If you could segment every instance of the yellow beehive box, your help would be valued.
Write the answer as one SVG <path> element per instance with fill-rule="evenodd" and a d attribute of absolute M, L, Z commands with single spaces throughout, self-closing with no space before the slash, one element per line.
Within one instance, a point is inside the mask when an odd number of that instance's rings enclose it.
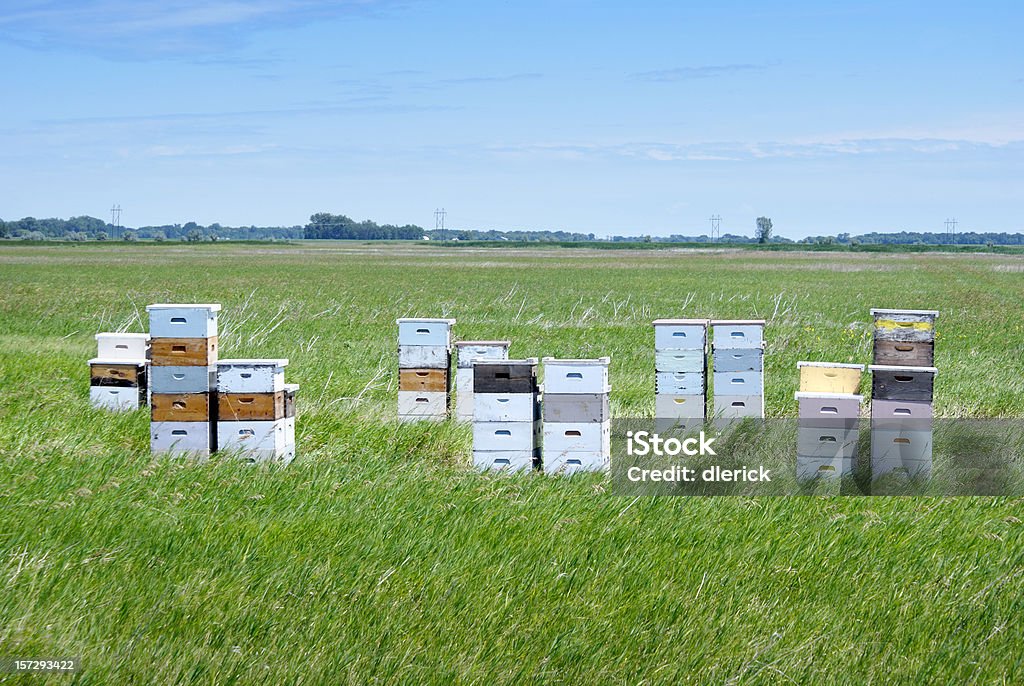
<path fill-rule="evenodd" d="M 827 393 L 856 394 L 859 390 L 861 377 L 865 365 L 824 362 L 810 362 L 802 361 L 797 364 L 800 376 L 800 391 L 812 393 Z"/>

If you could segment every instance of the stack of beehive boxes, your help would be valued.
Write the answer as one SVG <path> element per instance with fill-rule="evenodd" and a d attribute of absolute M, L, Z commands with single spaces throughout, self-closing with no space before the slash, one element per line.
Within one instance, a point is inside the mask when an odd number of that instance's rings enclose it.
<path fill-rule="evenodd" d="M 90 372 L 90 402 L 95 407 L 116 411 L 131 411 L 148 405 L 147 385 L 147 363 L 150 335 L 143 333 L 100 333 L 96 335 L 97 347 L 97 357 L 89 360 Z"/>
<path fill-rule="evenodd" d="M 151 391 L 151 448 L 154 453 L 207 456 L 216 448 L 216 408 L 214 402 L 215 377 L 218 354 L 218 313 L 221 308 L 219 304 L 155 304 L 148 306 L 151 339 L 149 380 Z"/>
<path fill-rule="evenodd" d="M 423 420 L 442 421 L 448 418 L 450 394 L 451 338 L 451 327 L 455 324 L 455 319 L 442 319 L 405 318 L 397 320 L 399 330 L 398 341 L 399 367 L 398 416 L 401 421 L 416 421 Z"/>
<path fill-rule="evenodd" d="M 294 396 L 297 386 L 285 384 L 285 369 L 288 359 L 226 359 L 217 362 L 217 450 L 238 453 L 249 462 L 279 461 L 287 464 L 295 457 L 294 420 Z"/>
<path fill-rule="evenodd" d="M 456 392 L 456 420 L 472 422 L 474 418 L 474 379 L 473 362 L 477 360 L 484 361 L 507 360 L 510 346 L 510 341 L 465 341 L 455 343 L 456 353 L 455 388 Z"/>
<path fill-rule="evenodd" d="M 871 457 L 872 478 L 895 472 L 901 472 L 911 476 L 929 476 L 932 468 L 932 428 L 934 384 L 937 370 L 934 366 L 935 326 L 938 311 L 916 310 L 871 309 L 874 320 L 874 363 L 870 368 L 872 375 L 871 425 L 872 429 Z"/>
<path fill-rule="evenodd" d="M 475 467 L 485 470 L 521 471 L 534 469 L 540 463 L 539 442 L 539 398 L 537 378 L 537 358 L 519 360 L 477 360 L 473 362 L 473 459 Z"/>
<path fill-rule="evenodd" d="M 655 337 L 655 382 L 656 426 L 659 431 L 667 431 L 678 428 L 688 429 L 701 426 L 706 418 L 707 366 L 707 331 L 708 321 L 703 319 L 660 319 L 653 322 Z"/>
<path fill-rule="evenodd" d="M 718 419 L 728 421 L 747 417 L 764 418 L 764 320 L 718 320 L 711 322 L 712 338 L 714 415 Z"/>
<path fill-rule="evenodd" d="M 611 448 L 611 422 L 609 402 L 610 387 L 609 374 L 610 357 L 581 360 L 544 358 L 543 411 L 543 464 L 545 473 L 552 474 L 608 470 Z"/>
<path fill-rule="evenodd" d="M 798 479 L 820 478 L 837 478 L 853 473 L 857 465 L 857 448 L 859 437 L 859 421 L 862 396 L 858 394 L 864 365 L 821 362 L 802 362 L 797 363 L 800 379 L 800 391 L 795 394 L 799 405 L 796 473 Z"/>

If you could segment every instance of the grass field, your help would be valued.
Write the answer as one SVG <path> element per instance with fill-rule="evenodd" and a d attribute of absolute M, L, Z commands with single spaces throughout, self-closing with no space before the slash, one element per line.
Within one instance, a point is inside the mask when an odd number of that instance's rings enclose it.
<path fill-rule="evenodd" d="M 723 251 L 510 250 L 332 244 L 0 246 L 0 496 L 0 655 L 81 655 L 84 666 L 76 683 L 753 683 L 1021 683 L 1024 679 L 1024 498 L 615 498 L 601 478 L 496 477 L 469 470 L 470 431 L 454 425 L 401 425 L 393 420 L 396 392 L 395 317 L 455 316 L 457 338 L 510 338 L 513 356 L 612 356 L 613 414 L 644 417 L 653 413 L 652 319 L 663 317 L 767 318 L 766 397 L 770 416 L 794 415 L 798 359 L 869 363 L 871 307 L 938 308 L 936 411 L 950 417 L 1024 417 L 1024 256 Z M 145 330 L 147 303 L 221 302 L 221 356 L 289 357 L 288 380 L 300 383 L 299 458 L 287 469 L 214 460 L 206 465 L 150 460 L 146 412 L 114 416 L 88 408 L 88 367 L 99 330 Z"/>

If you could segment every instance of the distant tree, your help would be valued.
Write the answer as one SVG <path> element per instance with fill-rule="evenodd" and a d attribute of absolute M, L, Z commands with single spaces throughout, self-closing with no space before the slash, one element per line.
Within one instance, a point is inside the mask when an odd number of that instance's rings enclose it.
<path fill-rule="evenodd" d="M 156 242 L 164 242 L 166 239 L 166 235 L 163 231 L 157 230 L 152 233 L 152 239 Z"/>
<path fill-rule="evenodd" d="M 87 238 L 86 233 L 75 231 L 67 231 L 64 236 L 65 240 L 79 242 L 84 242 Z"/>
<path fill-rule="evenodd" d="M 40 231 L 28 231 L 21 234 L 21 239 L 27 241 L 40 241 L 45 240 L 45 235 Z"/>
<path fill-rule="evenodd" d="M 128 242 L 138 242 L 138 236 L 136 232 L 131 230 L 127 230 L 122 237 L 123 241 Z"/>
<path fill-rule="evenodd" d="M 203 234 L 197 229 L 192 229 L 184 236 L 184 240 L 194 243 L 199 242 L 203 240 Z"/>
<path fill-rule="evenodd" d="M 758 217 L 756 221 L 756 229 L 755 238 L 759 244 L 764 244 L 770 241 L 772 234 L 773 224 L 771 219 L 767 217 Z"/>
<path fill-rule="evenodd" d="M 100 231 L 95 234 L 95 239 L 98 241 L 104 241 L 108 240 L 108 234 L 104 231 Z"/>

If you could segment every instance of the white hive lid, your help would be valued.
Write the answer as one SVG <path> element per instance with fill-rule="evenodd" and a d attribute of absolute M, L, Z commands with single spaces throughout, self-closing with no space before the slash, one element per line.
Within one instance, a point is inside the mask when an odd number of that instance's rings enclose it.
<path fill-rule="evenodd" d="M 698 325 L 707 327 L 709 320 L 707 319 L 658 319 L 653 321 L 653 326 L 670 325 Z"/>
<path fill-rule="evenodd" d="M 221 310 L 221 304 L 181 304 L 159 303 L 146 306 L 147 311 L 170 309 L 205 309 L 214 312 Z"/>
<path fill-rule="evenodd" d="M 88 361 L 88 364 L 92 365 L 96 364 L 113 366 L 118 365 L 145 366 L 147 365 L 147 361 L 143 359 L 109 358 L 93 358 Z"/>
<path fill-rule="evenodd" d="M 129 339 L 150 340 L 150 334 L 146 333 L 124 332 L 125 333 L 109 332 L 96 333 L 95 338 L 97 341 L 102 339 L 109 338 Z"/>
<path fill-rule="evenodd" d="M 455 319 L 437 318 L 400 318 L 395 321 L 400 324 L 403 323 L 444 323 L 449 325 L 453 325 L 457 322 Z"/>
<path fill-rule="evenodd" d="M 798 369 L 804 367 L 844 368 L 845 369 L 856 369 L 862 371 L 865 369 L 865 365 L 861 364 L 841 363 L 809 361 L 799 361 L 797 364 Z"/>
<path fill-rule="evenodd" d="M 804 399 L 828 399 L 835 400 L 846 399 L 855 400 L 859 403 L 863 401 L 863 396 L 855 394 L 829 393 L 803 392 L 797 392 L 795 396 L 797 400 Z"/>
<path fill-rule="evenodd" d="M 217 362 L 217 366 L 246 366 L 277 367 L 286 367 L 290 361 L 286 358 L 275 359 L 271 358 L 255 358 L 251 359 L 235 358 L 230 359 L 222 359 Z"/>
<path fill-rule="evenodd" d="M 872 316 L 883 315 L 904 315 L 929 316 L 937 318 L 939 316 L 939 312 L 934 310 L 920 310 L 898 309 L 873 308 L 869 311 Z"/>
<path fill-rule="evenodd" d="M 921 373 L 922 372 L 930 373 L 937 376 L 937 368 L 933 367 L 896 366 L 890 365 L 869 365 L 869 370 L 872 372 L 881 371 Z"/>

